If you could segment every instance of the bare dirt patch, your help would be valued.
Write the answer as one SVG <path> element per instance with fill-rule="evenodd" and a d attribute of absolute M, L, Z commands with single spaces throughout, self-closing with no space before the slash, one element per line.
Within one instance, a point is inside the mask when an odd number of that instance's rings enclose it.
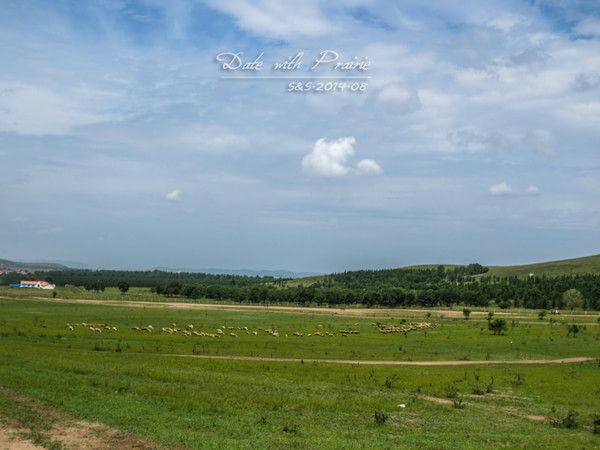
<path fill-rule="evenodd" d="M 545 423 L 548 419 L 544 416 L 540 415 L 532 415 L 525 412 L 515 407 L 498 408 L 498 407 L 491 405 L 487 405 L 479 403 L 469 403 L 463 402 L 464 405 L 468 405 L 470 406 L 477 405 L 477 407 L 482 408 L 489 411 L 499 411 L 518 417 L 526 419 L 533 422 L 541 423 Z M 432 396 L 419 396 L 424 400 L 443 405 L 447 405 L 452 406 L 454 402 L 450 399 Z"/>
<path fill-rule="evenodd" d="M 79 420 L 42 401 L 36 400 L 7 389 L 0 389 L 0 395 L 10 400 L 14 406 L 14 417 L 8 417 L 5 422 L 0 422 L 0 450 L 9 449 L 18 449 L 27 450 L 45 448 L 35 444 L 38 442 L 66 449 L 152 449 L 160 447 L 139 437 L 103 424 Z M 35 420 L 30 419 L 35 416 Z"/>
<path fill-rule="evenodd" d="M 277 362 L 315 363 L 332 364 L 359 365 L 404 366 L 454 366 L 477 365 L 515 365 L 558 364 L 579 363 L 593 360 L 593 358 L 585 357 L 578 357 L 548 360 L 462 360 L 440 361 L 408 361 L 386 360 L 350 360 L 328 359 L 274 357 L 246 356 L 202 355 L 180 354 L 166 354 L 163 356 L 219 360 L 248 361 Z"/>
<path fill-rule="evenodd" d="M 4 423 L 0 423 L 0 450 L 41 450 L 45 449 L 20 436 L 24 430 L 15 426 Z"/>

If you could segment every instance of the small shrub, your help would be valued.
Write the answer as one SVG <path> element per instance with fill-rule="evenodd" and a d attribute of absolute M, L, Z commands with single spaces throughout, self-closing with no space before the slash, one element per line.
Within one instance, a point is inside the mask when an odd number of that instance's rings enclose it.
<path fill-rule="evenodd" d="M 513 379 L 511 384 L 513 388 L 519 387 L 519 386 L 523 385 L 525 381 L 524 377 L 521 373 L 517 373 Z"/>
<path fill-rule="evenodd" d="M 454 399 L 457 398 L 459 393 L 457 388 L 453 385 L 451 385 L 446 388 L 446 397 L 450 399 Z"/>
<path fill-rule="evenodd" d="M 463 398 L 455 398 L 453 401 L 453 407 L 457 409 L 464 409 L 466 405 L 465 404 L 462 399 Z"/>
<path fill-rule="evenodd" d="M 489 330 L 495 335 L 499 335 L 504 334 L 507 328 L 507 324 L 506 320 L 499 318 L 489 321 L 488 326 Z"/>
<path fill-rule="evenodd" d="M 567 414 L 562 420 L 561 425 L 566 428 L 570 429 L 577 428 L 579 424 L 578 423 L 578 418 L 579 414 L 575 411 L 574 410 L 570 410 Z"/>
<path fill-rule="evenodd" d="M 398 375 L 391 375 L 386 378 L 384 382 L 384 386 L 389 389 L 393 388 L 398 378 Z"/>
<path fill-rule="evenodd" d="M 489 384 L 486 387 L 486 393 L 490 394 L 493 393 L 494 385 L 494 381 L 493 377 L 492 377 Z"/>
<path fill-rule="evenodd" d="M 471 310 L 467 308 L 464 308 L 462 312 L 463 312 L 463 316 L 465 317 L 465 320 L 469 319 L 471 312 Z"/>
<path fill-rule="evenodd" d="M 375 411 L 373 416 L 374 420 L 377 425 L 383 425 L 387 422 L 388 418 L 389 418 L 387 414 L 381 411 Z"/>
<path fill-rule="evenodd" d="M 115 352 L 119 353 L 123 351 L 122 347 L 120 342 L 117 342 L 115 346 Z"/>
<path fill-rule="evenodd" d="M 261 416 L 261 417 L 258 422 L 261 425 L 265 425 L 267 424 L 267 420 L 265 416 Z"/>
<path fill-rule="evenodd" d="M 545 316 L 546 318 L 547 312 L 548 311 L 543 310 L 538 313 L 538 319 L 540 320 L 544 320 Z"/>
<path fill-rule="evenodd" d="M 293 434 L 298 434 L 298 426 L 295 424 L 288 424 L 290 425 L 285 425 L 282 430 L 283 432 Z"/>
<path fill-rule="evenodd" d="M 580 330 L 580 328 L 579 326 L 575 324 L 572 324 L 568 326 L 568 336 L 571 336 L 576 337 Z"/>
<path fill-rule="evenodd" d="M 471 392 L 475 395 L 484 395 L 485 392 L 484 391 L 478 382 L 476 385 L 474 385 Z"/>
<path fill-rule="evenodd" d="M 593 428 L 592 430 L 594 434 L 600 434 L 600 414 L 594 414 L 592 417 L 592 424 Z"/>

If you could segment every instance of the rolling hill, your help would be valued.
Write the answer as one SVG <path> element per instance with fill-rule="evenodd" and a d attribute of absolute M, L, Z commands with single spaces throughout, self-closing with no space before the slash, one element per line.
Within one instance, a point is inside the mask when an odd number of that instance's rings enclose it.
<path fill-rule="evenodd" d="M 537 276 L 555 276 L 585 274 L 600 274 L 600 255 L 594 255 L 583 257 L 546 262 L 535 263 L 522 265 L 502 266 L 489 266 L 489 271 L 485 275 L 489 275 L 501 277 L 508 277 L 512 276 L 525 277 L 532 273 Z M 319 282 L 325 279 L 324 275 L 299 278 L 288 282 L 288 286 L 309 285 Z M 409 269 L 428 269 L 435 268 L 442 265 L 447 269 L 451 269 L 460 266 L 459 264 L 423 264 L 421 265 L 411 265 L 399 268 L 396 270 Z"/>
<path fill-rule="evenodd" d="M 69 268 L 61 264 L 53 263 L 24 262 L 18 262 L 4 259 L 0 259 L 0 269 L 18 270 L 35 271 L 65 270 Z"/>
<path fill-rule="evenodd" d="M 489 266 L 489 275 L 506 277 L 507 276 L 527 276 L 531 273 L 537 276 L 543 275 L 550 276 L 572 275 L 581 274 L 600 274 L 600 255 L 591 256 L 562 260 L 521 265 L 507 266 Z"/>

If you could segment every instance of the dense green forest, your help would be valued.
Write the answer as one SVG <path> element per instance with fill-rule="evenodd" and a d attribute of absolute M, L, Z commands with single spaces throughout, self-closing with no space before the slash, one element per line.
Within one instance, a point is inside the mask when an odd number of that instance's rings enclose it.
<path fill-rule="evenodd" d="M 67 269 L 69 270 L 39 271 L 27 276 L 16 273 L 11 273 L 0 275 L 1 284 L 15 283 L 25 278 L 42 279 L 60 286 L 70 285 L 81 286 L 100 285 L 105 287 L 116 286 L 120 283 L 125 282 L 131 287 L 155 287 L 174 282 L 193 284 L 229 285 L 246 285 L 273 281 L 273 277 L 252 277 L 223 274 L 214 274 L 183 272 L 169 272 L 156 270 L 150 271 L 95 270 Z"/>
<path fill-rule="evenodd" d="M 48 280 L 59 285 L 78 285 L 90 290 L 102 290 L 107 286 L 124 287 L 149 287 L 159 294 L 167 296 L 182 296 L 191 299 L 207 298 L 217 300 L 229 300 L 254 303 L 287 303 L 327 305 L 344 305 L 359 304 L 369 306 L 404 307 L 409 306 L 451 306 L 457 304 L 476 306 L 519 307 L 545 309 L 566 307 L 562 294 L 570 289 L 577 289 L 583 296 L 583 309 L 600 309 L 600 275 L 508 277 L 490 276 L 486 267 L 476 264 L 465 266 L 352 271 L 328 275 L 311 284 L 290 286 L 288 280 L 269 277 L 251 277 L 194 273 L 176 273 L 156 271 L 99 271 L 77 270 L 38 272 L 34 277 Z M 2 284 L 18 281 L 23 275 L 9 274 L 3 276 Z"/>

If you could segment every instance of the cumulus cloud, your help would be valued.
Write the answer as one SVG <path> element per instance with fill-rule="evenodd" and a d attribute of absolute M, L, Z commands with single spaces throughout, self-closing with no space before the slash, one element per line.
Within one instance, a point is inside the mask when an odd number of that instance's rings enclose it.
<path fill-rule="evenodd" d="M 401 115 L 408 114 L 416 111 L 421 108 L 421 103 L 417 90 L 406 88 L 398 84 L 391 84 L 382 88 L 377 95 L 377 101 L 386 111 L 392 114 Z"/>
<path fill-rule="evenodd" d="M 319 139 L 315 144 L 312 151 L 303 158 L 302 163 L 302 167 L 305 172 L 315 175 L 325 177 L 342 177 L 352 173 L 366 175 L 375 175 L 382 172 L 380 165 L 375 161 L 371 159 L 364 159 L 358 162 L 354 169 L 350 164 L 350 160 L 354 155 L 354 145 L 356 141 L 354 137 L 344 137 L 336 140 L 329 141 L 324 138 Z"/>
<path fill-rule="evenodd" d="M 359 161 L 357 165 L 357 169 L 360 174 L 369 175 L 377 175 L 382 173 L 382 169 L 380 165 L 375 161 L 371 159 L 364 159 Z"/>
<path fill-rule="evenodd" d="M 513 188 L 514 187 L 504 182 L 503 182 L 490 186 L 489 191 L 492 195 L 497 196 L 531 196 L 538 195 L 540 191 L 538 187 L 534 185 L 530 185 L 525 189 L 521 190 Z"/>
<path fill-rule="evenodd" d="M 276 38 L 289 38 L 297 36 L 318 36 L 334 30 L 333 25 L 325 18 L 320 9 L 319 2 L 315 0 L 304 1 L 301 8 L 294 8 L 292 14 L 289 3 L 278 0 L 229 0 L 225 2 L 221 1 L 210 0 L 211 6 L 222 12 L 233 16 L 240 27 L 255 34 Z"/>
<path fill-rule="evenodd" d="M 513 193 L 513 188 L 505 182 L 503 182 L 490 186 L 489 190 L 492 195 L 499 196 L 504 196 L 509 195 Z"/>
<path fill-rule="evenodd" d="M 175 190 L 168 192 L 165 196 L 166 199 L 170 201 L 180 201 L 184 192 L 180 189 L 175 189 Z"/>

